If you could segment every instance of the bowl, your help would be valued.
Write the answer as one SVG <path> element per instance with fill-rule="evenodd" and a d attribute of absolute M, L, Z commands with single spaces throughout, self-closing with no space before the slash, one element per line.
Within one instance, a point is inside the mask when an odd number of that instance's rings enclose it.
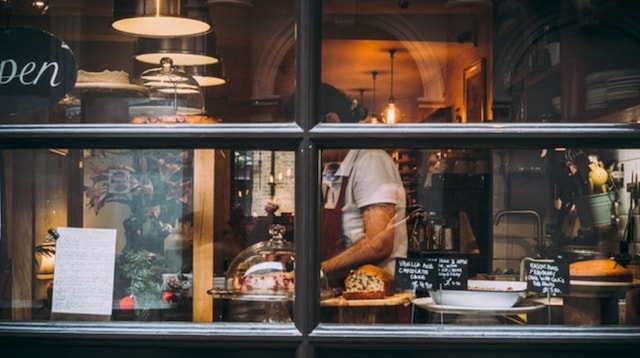
<path fill-rule="evenodd" d="M 443 306 L 450 306 L 470 308 L 490 308 L 501 309 L 513 307 L 520 299 L 523 293 L 526 289 L 527 282 L 523 281 L 503 281 L 481 280 L 468 280 L 467 290 L 430 290 L 429 293 L 435 304 Z"/>

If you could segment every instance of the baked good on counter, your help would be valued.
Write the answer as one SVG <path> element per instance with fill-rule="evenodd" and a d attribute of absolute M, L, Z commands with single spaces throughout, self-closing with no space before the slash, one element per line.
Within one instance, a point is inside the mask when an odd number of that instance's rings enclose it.
<path fill-rule="evenodd" d="M 294 271 L 289 272 L 277 272 L 259 273 L 244 275 L 239 274 L 233 277 L 233 291 L 237 293 L 247 294 L 262 295 L 287 294 L 294 294 Z"/>
<path fill-rule="evenodd" d="M 633 282 L 633 277 L 632 272 L 612 259 L 604 258 L 606 259 L 594 259 L 572 262 L 569 267 L 570 275 L 570 279 L 574 280 L 589 281 L 618 282 Z"/>
<path fill-rule="evenodd" d="M 117 71 L 106 70 L 99 72 L 92 72 L 83 70 L 79 70 L 76 81 L 78 83 L 108 83 L 129 84 L 130 82 L 128 73 L 123 71 L 115 70 Z"/>
<path fill-rule="evenodd" d="M 343 299 L 382 299 L 387 296 L 391 296 L 396 292 L 393 283 L 393 277 L 390 273 L 383 269 L 374 265 L 367 264 L 351 271 L 344 281 L 345 287 L 343 294 Z"/>
<path fill-rule="evenodd" d="M 136 116 L 131 119 L 131 123 L 138 124 L 154 123 L 161 124 L 188 123 L 189 124 L 201 124 L 218 123 L 221 121 L 208 116 L 200 115 L 163 115 L 154 117 L 148 116 Z"/>

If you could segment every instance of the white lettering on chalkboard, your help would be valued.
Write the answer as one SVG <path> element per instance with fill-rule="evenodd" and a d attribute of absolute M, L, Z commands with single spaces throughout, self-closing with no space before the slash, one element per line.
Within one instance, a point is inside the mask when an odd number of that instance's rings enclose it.
<path fill-rule="evenodd" d="M 0 61 L 0 85 L 6 85 L 14 80 L 18 80 L 23 85 L 27 86 L 39 84 L 40 80 L 47 70 L 51 70 L 51 76 L 49 79 L 49 83 L 50 87 L 58 87 L 61 83 L 58 78 L 59 65 L 55 62 L 44 62 L 40 65 L 38 71 L 38 65 L 32 61 L 27 63 L 21 68 L 15 60 L 11 59 L 7 59 Z"/>
<path fill-rule="evenodd" d="M 534 291 L 541 293 L 547 293 L 553 295 L 563 293 L 562 288 L 566 283 L 566 278 L 562 277 L 560 268 L 556 265 L 546 263 L 534 262 L 530 262 L 527 274 L 527 279 Z"/>

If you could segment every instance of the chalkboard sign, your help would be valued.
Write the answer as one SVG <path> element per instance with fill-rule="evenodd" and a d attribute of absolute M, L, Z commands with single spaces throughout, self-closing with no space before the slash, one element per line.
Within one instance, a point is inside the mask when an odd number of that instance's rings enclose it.
<path fill-rule="evenodd" d="M 417 291 L 426 291 L 435 288 L 438 279 L 437 270 L 437 258 L 419 259 L 412 259 L 405 258 L 396 260 L 395 275 L 395 288 L 410 289 Z"/>
<path fill-rule="evenodd" d="M 467 290 L 468 272 L 468 265 L 469 263 L 467 258 L 441 257 L 438 260 L 438 289 L 455 290 Z"/>
<path fill-rule="evenodd" d="M 530 261 L 525 264 L 527 286 L 527 290 L 543 294 L 548 294 L 553 296 L 564 293 L 567 293 L 569 289 L 569 264 L 566 262 L 548 262 Z"/>

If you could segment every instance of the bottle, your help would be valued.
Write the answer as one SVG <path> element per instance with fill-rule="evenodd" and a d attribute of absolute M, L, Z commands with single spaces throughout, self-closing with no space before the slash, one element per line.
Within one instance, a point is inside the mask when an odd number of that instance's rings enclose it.
<path fill-rule="evenodd" d="M 435 251 L 444 249 L 444 218 L 435 212 L 430 212 L 427 220 L 426 231 L 427 250 Z"/>

